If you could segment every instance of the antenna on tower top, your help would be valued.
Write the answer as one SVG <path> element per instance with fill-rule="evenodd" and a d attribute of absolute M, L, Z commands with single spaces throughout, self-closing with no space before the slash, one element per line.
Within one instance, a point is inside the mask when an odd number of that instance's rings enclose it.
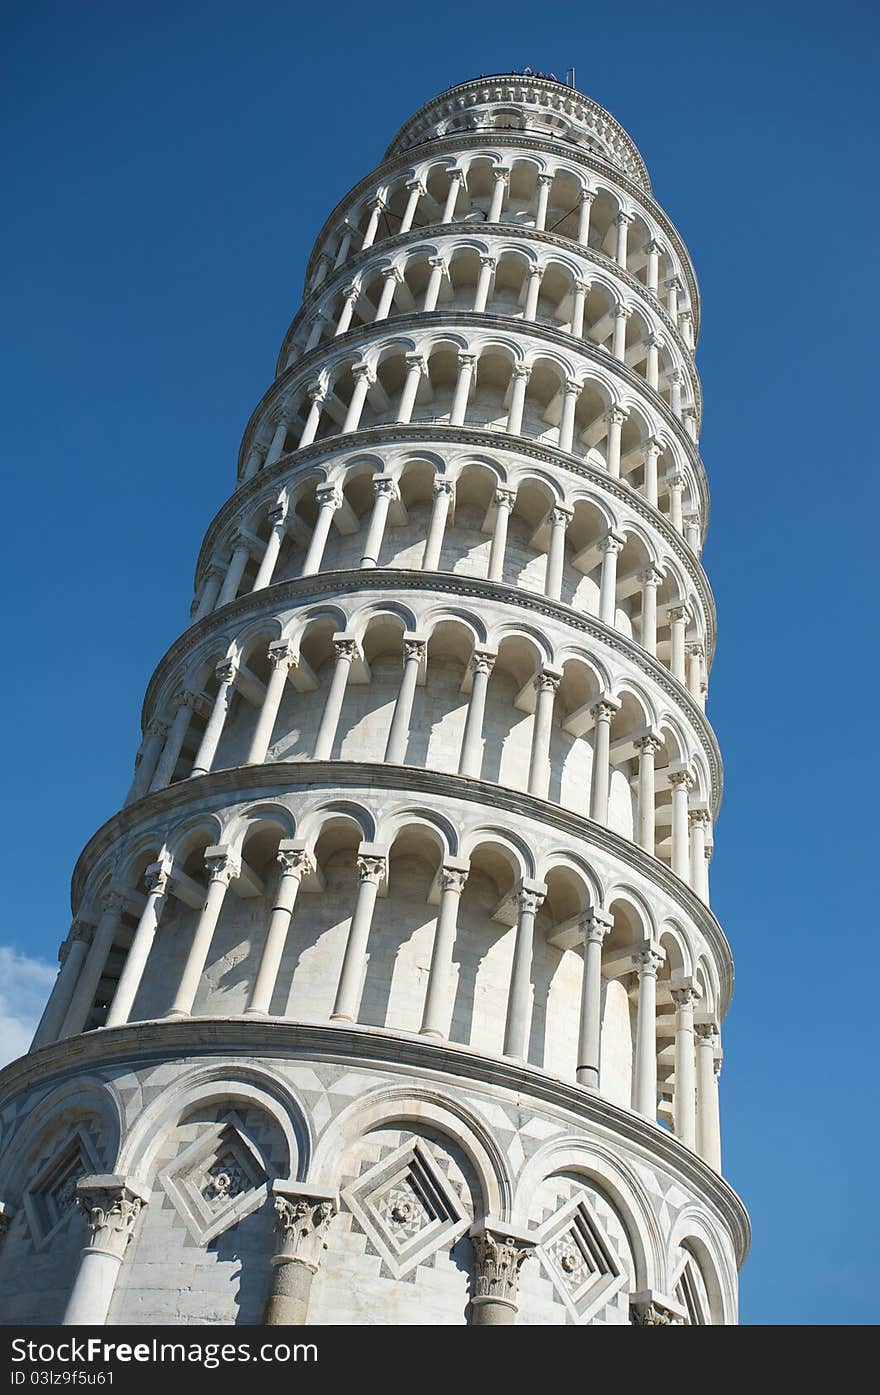
<path fill-rule="evenodd" d="M 566 69 L 565 77 L 565 81 L 567 85 L 573 88 L 576 86 L 576 75 L 575 68 L 573 67 Z"/>

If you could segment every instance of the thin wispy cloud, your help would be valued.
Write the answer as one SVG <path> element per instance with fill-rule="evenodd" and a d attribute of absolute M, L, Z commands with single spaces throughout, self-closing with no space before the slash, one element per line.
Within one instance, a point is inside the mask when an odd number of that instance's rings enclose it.
<path fill-rule="evenodd" d="M 57 972 L 57 967 L 44 960 L 33 958 L 8 946 L 0 945 L 0 1067 L 27 1051 Z"/>

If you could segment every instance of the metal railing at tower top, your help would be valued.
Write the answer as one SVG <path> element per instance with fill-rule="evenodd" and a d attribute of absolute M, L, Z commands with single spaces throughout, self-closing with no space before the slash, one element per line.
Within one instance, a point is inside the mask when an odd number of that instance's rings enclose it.
<path fill-rule="evenodd" d="M 486 80 L 501 77 L 523 77 L 555 82 L 576 91 L 576 71 L 574 67 L 566 68 L 564 77 L 560 78 L 555 73 L 534 70 L 527 66 L 520 70 L 515 70 L 486 74 L 481 74 L 463 80 L 459 85 L 463 85 L 468 82 Z"/>

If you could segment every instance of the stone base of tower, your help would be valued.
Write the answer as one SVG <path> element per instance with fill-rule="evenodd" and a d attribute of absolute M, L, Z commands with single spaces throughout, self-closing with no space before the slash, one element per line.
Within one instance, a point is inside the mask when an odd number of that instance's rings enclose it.
<path fill-rule="evenodd" d="M 535 1069 L 466 1049 L 379 1029 L 276 1020 L 202 1019 L 154 1022 L 95 1032 L 35 1052 L 0 1072 L 5 1214 L 10 1216 L 0 1254 L 0 1310 L 10 1324 L 62 1322 L 76 1288 L 81 1320 L 139 1324 L 295 1322 L 362 1325 L 457 1324 L 510 1321 L 525 1325 L 736 1322 L 736 1276 L 749 1239 L 745 1211 L 728 1184 L 663 1129 L 585 1089 Z M 114 1255 L 109 1307 L 87 1272 L 96 1250 Z"/>

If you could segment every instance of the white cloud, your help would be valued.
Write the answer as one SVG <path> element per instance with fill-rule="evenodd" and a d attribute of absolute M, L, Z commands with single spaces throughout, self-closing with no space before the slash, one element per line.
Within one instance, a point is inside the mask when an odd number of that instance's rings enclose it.
<path fill-rule="evenodd" d="M 56 975 L 58 967 L 19 952 L 10 946 L 0 945 L 0 1067 L 27 1051 Z"/>

